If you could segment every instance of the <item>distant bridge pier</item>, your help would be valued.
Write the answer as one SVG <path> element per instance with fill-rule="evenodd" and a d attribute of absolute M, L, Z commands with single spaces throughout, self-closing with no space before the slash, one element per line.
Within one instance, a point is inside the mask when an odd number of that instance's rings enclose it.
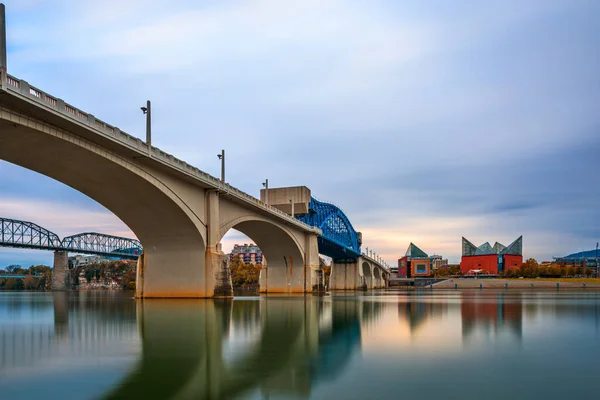
<path fill-rule="evenodd" d="M 52 274 L 52 291 L 64 291 L 70 289 L 70 283 L 68 267 L 68 252 L 62 251 L 54 251 L 54 260 Z"/>
<path fill-rule="evenodd" d="M 296 255 L 291 254 L 283 255 L 280 262 L 275 265 L 269 265 L 269 259 L 263 256 L 263 268 L 261 271 L 259 284 L 261 293 L 296 293 L 319 292 L 324 290 L 323 272 L 319 265 L 318 236 L 315 234 L 306 234 L 305 239 L 304 254 Z"/>
<path fill-rule="evenodd" d="M 329 290 L 366 290 L 370 289 L 383 288 L 387 286 L 387 279 L 389 274 L 377 263 L 373 260 L 363 255 L 354 260 L 353 259 L 334 261 L 331 272 Z"/>
<path fill-rule="evenodd" d="M 359 289 L 360 283 L 357 264 L 357 260 L 349 260 L 345 261 L 334 261 L 332 265 L 329 287 L 330 290 L 354 290 Z"/>

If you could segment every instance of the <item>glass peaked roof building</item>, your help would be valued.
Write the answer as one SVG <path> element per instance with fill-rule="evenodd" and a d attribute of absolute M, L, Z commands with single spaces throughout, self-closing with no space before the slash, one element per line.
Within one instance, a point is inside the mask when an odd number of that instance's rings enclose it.
<path fill-rule="evenodd" d="M 468 274 L 474 273 L 477 274 L 497 274 L 502 272 L 506 269 L 520 267 L 522 264 L 522 253 L 523 247 L 522 240 L 522 235 L 507 246 L 497 242 L 492 246 L 488 241 L 478 247 L 464 237 L 462 239 L 462 248 L 461 271 Z"/>
<path fill-rule="evenodd" d="M 413 258 L 429 258 L 428 254 L 427 254 L 418 247 L 411 242 L 405 254 L 405 256 Z"/>
<path fill-rule="evenodd" d="M 478 247 L 465 238 L 462 238 L 462 256 L 487 255 L 493 255 L 491 254 L 500 255 L 518 255 L 522 256 L 522 235 L 519 238 L 512 242 L 509 246 L 505 246 L 498 242 L 491 246 L 488 241 Z"/>

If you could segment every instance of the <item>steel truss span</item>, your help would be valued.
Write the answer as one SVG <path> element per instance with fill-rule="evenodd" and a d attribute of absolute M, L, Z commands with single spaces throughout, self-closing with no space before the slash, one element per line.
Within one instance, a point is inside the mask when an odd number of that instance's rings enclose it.
<path fill-rule="evenodd" d="M 309 212 L 301 216 L 296 216 L 299 220 L 322 230 L 323 235 L 318 238 L 319 252 L 336 260 L 345 259 L 355 259 L 361 255 L 360 246 L 360 235 L 355 230 L 347 217 L 340 208 L 330 203 L 323 202 L 311 197 L 309 205 Z"/>
<path fill-rule="evenodd" d="M 29 222 L 9 219 L 0 217 L 0 246 L 9 247 L 69 252 L 100 255 L 130 259 L 137 259 L 142 251 L 142 244 L 137 240 L 90 232 L 66 237 L 61 240 L 56 234 L 36 224 Z"/>

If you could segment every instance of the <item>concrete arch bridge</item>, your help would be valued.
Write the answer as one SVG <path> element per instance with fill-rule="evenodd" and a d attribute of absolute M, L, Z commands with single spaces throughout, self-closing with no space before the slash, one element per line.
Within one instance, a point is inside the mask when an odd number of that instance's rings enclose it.
<path fill-rule="evenodd" d="M 136 294 L 138 298 L 193 298 L 233 296 L 226 256 L 221 249 L 221 240 L 228 230 L 235 229 L 250 237 L 261 249 L 267 261 L 267 268 L 261 282 L 266 291 L 286 293 L 323 291 L 323 275 L 319 263 L 320 244 L 328 246 L 322 251 L 348 254 L 350 259 L 357 260 L 361 257 L 358 241 L 345 242 L 352 225 L 337 212 L 324 221 L 325 230 L 294 217 L 304 210 L 309 213 L 311 201 L 309 192 L 301 188 L 291 188 L 304 194 L 288 198 L 289 189 L 273 190 L 269 205 L 151 145 L 150 137 L 144 142 L 42 90 L 7 73 L 4 6 L 0 6 L 0 159 L 40 173 L 65 184 L 85 194 L 115 214 L 133 231 L 143 246 L 143 254 L 138 260 Z M 286 212 L 282 208 L 289 205 L 293 210 Z M 378 281 L 373 272 L 373 282 Z"/>

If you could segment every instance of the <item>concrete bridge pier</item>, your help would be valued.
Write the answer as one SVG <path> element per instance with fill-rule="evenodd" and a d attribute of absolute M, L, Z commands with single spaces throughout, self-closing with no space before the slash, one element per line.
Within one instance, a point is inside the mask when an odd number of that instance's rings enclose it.
<path fill-rule="evenodd" d="M 233 298 L 233 290 L 229 260 L 226 254 L 221 249 L 221 245 L 219 242 L 216 251 L 207 251 L 207 264 L 212 271 L 214 283 L 214 297 L 223 298 Z"/>
<path fill-rule="evenodd" d="M 304 252 L 298 252 L 298 248 L 295 249 L 296 255 L 292 255 L 288 253 L 280 257 L 270 258 L 268 251 L 263 251 L 263 265 L 260 273 L 259 284 L 261 293 L 301 293 L 324 292 L 324 286 L 323 272 L 319 265 L 318 240 L 317 234 L 309 234 L 305 235 Z"/>
<path fill-rule="evenodd" d="M 321 293 L 325 291 L 323 270 L 321 269 L 319 259 L 318 240 L 318 236 L 314 234 L 306 235 L 305 252 L 305 273 L 309 273 L 310 286 L 306 285 L 305 288 L 305 292 Z"/>
<path fill-rule="evenodd" d="M 373 284 L 373 274 L 372 267 L 369 262 L 359 257 L 358 263 L 360 266 L 359 271 L 359 275 L 362 279 L 361 280 L 361 288 L 366 290 L 373 289 L 374 285 Z"/>
<path fill-rule="evenodd" d="M 213 285 L 213 297 L 228 298 L 233 298 L 233 288 L 230 270 L 229 261 L 226 255 L 222 250 L 222 246 L 220 242 L 220 218 L 219 201 L 218 191 L 207 191 L 207 242 L 205 268 L 206 272 L 212 275 L 207 279 L 207 283 Z"/>
<path fill-rule="evenodd" d="M 359 286 L 358 271 L 356 262 L 334 262 L 332 265 L 329 288 L 331 290 L 356 290 Z"/>
<path fill-rule="evenodd" d="M 68 265 L 68 252 L 60 251 L 54 251 L 54 258 L 52 274 L 52 291 L 62 291 L 70 289 L 70 283 Z"/>

